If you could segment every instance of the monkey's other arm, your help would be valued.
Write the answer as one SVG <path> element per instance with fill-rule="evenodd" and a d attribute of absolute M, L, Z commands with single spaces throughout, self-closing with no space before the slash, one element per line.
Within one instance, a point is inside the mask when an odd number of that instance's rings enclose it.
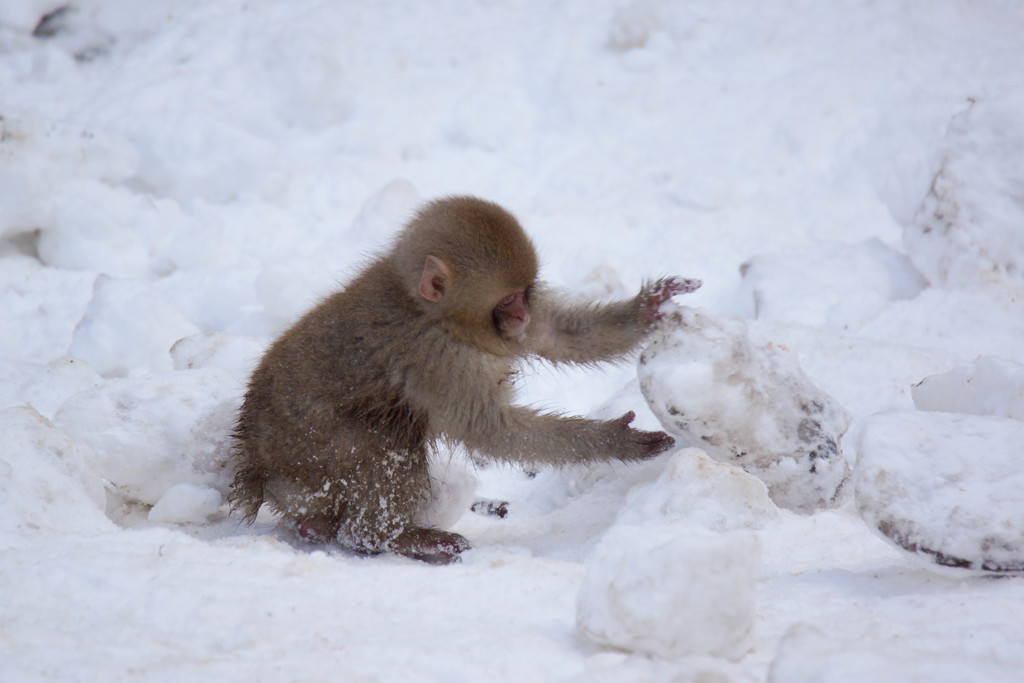
<path fill-rule="evenodd" d="M 634 298 L 608 303 L 588 303 L 576 304 L 565 302 L 553 290 L 541 286 L 532 291 L 530 300 L 533 318 L 523 340 L 524 351 L 554 362 L 587 363 L 613 360 L 633 350 L 642 341 L 656 321 L 660 319 L 659 305 L 677 294 L 693 292 L 701 286 L 700 280 L 669 277 L 644 285 Z"/>
<path fill-rule="evenodd" d="M 506 359 L 450 346 L 446 348 L 435 347 L 438 355 L 446 356 L 443 362 L 435 362 L 431 368 L 446 368 L 446 378 L 432 377 L 426 364 L 411 369 L 407 375 L 406 396 L 428 414 L 431 430 L 435 436 L 461 442 L 468 448 L 498 461 L 532 464 L 566 465 L 605 460 L 635 461 L 650 458 L 671 448 L 675 441 L 663 432 L 646 432 L 629 427 L 635 415 L 630 412 L 614 420 L 603 421 L 571 416 L 558 416 L 511 404 L 510 372 Z"/>
<path fill-rule="evenodd" d="M 663 432 L 649 432 L 635 429 L 629 426 L 636 415 L 631 411 L 616 419 L 604 421 L 572 416 L 562 416 L 543 413 L 522 406 L 509 406 L 495 419 L 498 429 L 470 430 L 462 440 L 468 447 L 497 460 L 560 466 L 606 460 L 635 461 L 651 458 L 671 448 L 676 443 L 672 437 Z"/>
<path fill-rule="evenodd" d="M 509 405 L 502 409 L 496 409 L 472 423 L 453 423 L 446 426 L 445 434 L 462 442 L 467 448 L 498 461 L 514 463 L 561 466 L 607 460 L 636 461 L 651 458 L 671 448 L 675 443 L 673 438 L 663 432 L 649 432 L 633 429 L 629 425 L 635 417 L 632 411 L 614 420 L 602 421 L 573 416 L 561 416 L 543 413 L 525 407 Z"/>

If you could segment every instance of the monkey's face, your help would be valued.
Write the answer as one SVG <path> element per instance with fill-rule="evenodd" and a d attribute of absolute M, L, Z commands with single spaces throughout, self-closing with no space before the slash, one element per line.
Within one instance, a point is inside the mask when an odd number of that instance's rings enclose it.
<path fill-rule="evenodd" d="M 507 339 L 516 339 L 522 337 L 525 332 L 530 319 L 528 296 L 528 289 L 520 289 L 512 292 L 501 299 L 493 309 L 492 318 L 495 326 L 500 335 Z"/>
<path fill-rule="evenodd" d="M 537 276 L 538 260 L 532 243 L 514 217 L 497 205 L 470 197 L 455 197 L 436 201 L 426 206 L 401 233 L 391 254 L 391 267 L 423 311 L 434 319 L 446 321 L 457 336 L 471 344 L 500 355 L 514 352 L 515 342 L 521 341 L 530 320 L 530 289 Z"/>

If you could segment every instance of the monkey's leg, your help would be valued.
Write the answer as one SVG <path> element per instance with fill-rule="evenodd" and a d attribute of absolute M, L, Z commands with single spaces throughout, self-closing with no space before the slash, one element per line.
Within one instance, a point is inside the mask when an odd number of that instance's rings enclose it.
<path fill-rule="evenodd" d="M 413 526 L 414 516 L 424 497 L 429 495 L 429 479 L 425 449 L 397 452 L 384 451 L 368 445 L 356 454 L 357 465 L 345 487 L 347 496 L 337 538 L 339 544 L 357 553 L 374 554 L 387 551 L 434 564 L 447 564 L 457 560 L 459 554 L 470 547 L 468 541 L 460 535 L 444 531 Z"/>
<path fill-rule="evenodd" d="M 265 485 L 266 496 L 272 507 L 281 514 L 287 526 L 291 527 L 305 540 L 317 543 L 328 543 L 334 541 L 338 532 L 343 501 L 339 500 L 337 495 L 330 495 L 330 480 L 319 477 L 314 479 L 311 472 L 303 472 L 304 478 L 295 477 L 291 478 L 279 477 L 269 479 Z"/>

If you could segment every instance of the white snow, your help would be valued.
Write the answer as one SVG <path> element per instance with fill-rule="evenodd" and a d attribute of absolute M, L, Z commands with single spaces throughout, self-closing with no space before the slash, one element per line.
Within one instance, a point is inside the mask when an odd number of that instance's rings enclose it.
<path fill-rule="evenodd" d="M 1024 578 L 953 573 L 883 540 L 872 528 L 875 511 L 904 510 L 926 536 L 969 554 L 995 525 L 1019 525 L 1022 493 L 1016 482 L 1024 356 L 1024 10 L 1014 3 L 939 0 L 930 3 L 667 0 L 322 3 L 314 0 L 79 0 L 32 36 L 41 18 L 67 3 L 48 0 L 2 0 L 0 15 L 0 680 L 433 680 L 720 681 L 1017 680 L 1024 664 L 1019 624 Z M 467 470 L 459 454 L 444 453 L 431 471 L 447 483 L 426 516 L 453 524 L 475 546 L 457 566 L 434 567 L 394 557 L 360 558 L 302 544 L 276 530 L 269 513 L 247 528 L 215 503 L 231 477 L 226 465 L 233 415 L 249 371 L 269 341 L 382 247 L 420 200 L 471 192 L 503 204 L 519 216 L 538 246 L 546 280 L 586 296 L 630 297 L 645 279 L 674 273 L 703 280 L 703 288 L 678 302 L 743 324 L 754 348 L 780 348 L 853 418 L 843 442 L 869 522 L 851 501 L 806 515 L 775 507 L 759 479 L 688 448 L 633 466 L 615 464 L 529 474 L 503 467 Z M 522 402 L 607 419 L 635 409 L 639 428 L 659 429 L 629 362 L 597 370 L 526 365 L 519 387 Z M 752 625 L 731 618 L 713 596 L 752 596 Z M 505 518 L 464 512 L 474 485 L 476 497 L 508 503 Z M 577 599 L 590 608 L 597 641 L 578 632 Z M 882 470 L 899 475 L 907 494 L 870 482 Z M 714 556 L 758 572 L 715 571 Z M 597 615 L 606 598 L 624 611 Z"/>
<path fill-rule="evenodd" d="M 1007 360 L 991 357 L 979 357 L 969 366 L 957 367 L 945 373 L 925 378 L 911 389 L 914 405 L 920 410 L 1006 417 L 1024 421 L 1024 365 Z"/>
<path fill-rule="evenodd" d="M 183 482 L 175 485 L 168 489 L 152 507 L 147 516 L 148 522 L 159 523 L 188 523 L 203 524 L 220 511 L 222 500 L 220 492 L 212 488 Z"/>

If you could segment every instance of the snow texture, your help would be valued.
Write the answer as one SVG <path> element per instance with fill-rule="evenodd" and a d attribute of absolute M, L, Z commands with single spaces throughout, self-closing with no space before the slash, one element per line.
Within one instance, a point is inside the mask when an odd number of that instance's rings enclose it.
<path fill-rule="evenodd" d="M 1017 287 L 1024 287 L 1024 241 L 1019 236 L 1024 221 L 1024 176 L 1019 158 L 1001 152 L 1007 148 L 1018 149 L 1024 145 L 1024 133 L 1015 124 L 1020 112 L 1008 102 L 1000 99 L 978 101 L 972 98 L 965 110 L 951 120 L 943 158 L 930 189 L 913 222 L 904 233 L 904 241 L 915 265 L 934 285 L 954 285 L 988 280 L 994 275 L 1005 278 Z"/>
<path fill-rule="evenodd" d="M 64 433 L 95 450 L 104 477 L 115 484 L 124 498 L 149 505 L 157 503 L 171 487 L 181 482 L 211 486 L 225 493 L 232 477 L 227 464 L 230 447 L 229 433 L 234 421 L 241 390 L 237 380 L 224 370 L 213 368 L 142 377 L 110 380 L 95 388 L 80 392 L 65 401 L 52 422 Z"/>
<path fill-rule="evenodd" d="M 764 481 L 775 504 L 804 513 L 838 504 L 840 490 L 851 472 L 841 450 L 841 438 L 849 426 L 850 416 L 844 408 L 807 378 L 795 360 L 781 349 L 754 345 L 742 320 L 716 317 L 701 309 L 665 306 L 665 318 L 650 339 L 640 358 L 638 371 L 642 390 L 650 407 L 668 431 L 703 449 L 720 461 L 736 465 Z"/>
<path fill-rule="evenodd" d="M 222 497 L 219 491 L 211 488 L 182 482 L 173 486 L 165 492 L 149 511 L 147 518 L 149 522 L 158 523 L 201 524 L 207 522 L 209 518 L 219 512 L 222 502 Z"/>
<path fill-rule="evenodd" d="M 1024 440 L 1024 422 L 1005 418 L 948 413 L 907 411 L 877 414 L 863 425 L 858 445 L 859 456 L 856 477 L 856 500 L 859 511 L 868 524 L 897 546 L 941 566 L 990 572 L 1024 572 L 1024 474 L 1019 465 L 1021 444 Z"/>
<path fill-rule="evenodd" d="M 0 680 L 688 681 L 1018 680 L 1024 668 L 1020 631 L 1024 578 L 1001 571 L 999 580 L 937 565 L 922 547 L 976 563 L 1009 560 L 1022 505 L 1011 489 L 1024 360 L 1024 117 L 1024 9 L 999 1 L 597 0 L 588 3 L 263 0 L 1 0 L 0 25 Z M 440 449 L 430 469 L 439 491 L 424 514 L 473 543 L 459 565 L 438 568 L 395 557 L 360 558 L 289 538 L 266 511 L 248 528 L 216 502 L 227 492 L 229 435 L 248 374 L 273 338 L 383 248 L 420 201 L 468 192 L 513 210 L 537 245 L 546 281 L 589 298 L 631 297 L 645 280 L 678 273 L 705 283 L 686 299 L 720 325 L 741 324 L 767 366 L 735 366 L 774 389 L 767 373 L 786 357 L 852 414 L 845 442 L 869 524 L 848 497 L 807 515 L 776 507 L 763 480 L 690 447 L 639 463 L 553 469 L 469 468 L 461 453 Z M 524 366 L 516 384 L 521 403 L 605 420 L 635 409 L 639 429 L 661 428 L 645 402 L 632 361 L 598 368 Z M 714 346 L 696 358 L 657 364 L 665 377 L 698 368 L 703 395 L 661 395 L 694 403 L 761 438 L 776 440 L 775 416 L 753 427 L 741 392 L 710 383 Z M 720 628 L 736 621 L 712 603 L 754 594 L 753 627 L 734 643 Z M 893 520 L 915 553 L 871 530 L 883 513 Z M 795 466 L 804 504 L 829 496 L 814 491 L 806 470 Z M 579 598 L 600 641 L 577 637 Z M 729 560 L 720 581 L 690 555 Z M 760 569 L 750 551 L 751 534 L 760 539 Z M 667 607 L 693 605 L 690 622 Z"/>
<path fill-rule="evenodd" d="M 957 367 L 943 374 L 926 377 L 911 388 L 914 404 L 920 410 L 1006 417 L 1024 421 L 1024 365 L 1007 360 L 991 357 L 979 357 L 972 365 Z"/>
<path fill-rule="evenodd" d="M 961 683 L 965 671 L 963 656 L 940 653 L 922 653 L 913 646 L 899 648 L 889 644 L 867 646 L 861 640 L 851 639 L 835 640 L 813 627 L 798 625 L 787 632 L 780 643 L 779 652 L 769 671 L 768 683 L 861 683 L 865 681 L 880 683 L 902 683 L 908 681 L 927 681 L 931 683 Z M 998 653 L 994 656 L 975 656 L 970 658 L 970 674 L 981 680 L 996 681 L 1012 681 L 1019 673 L 1002 661 Z"/>

